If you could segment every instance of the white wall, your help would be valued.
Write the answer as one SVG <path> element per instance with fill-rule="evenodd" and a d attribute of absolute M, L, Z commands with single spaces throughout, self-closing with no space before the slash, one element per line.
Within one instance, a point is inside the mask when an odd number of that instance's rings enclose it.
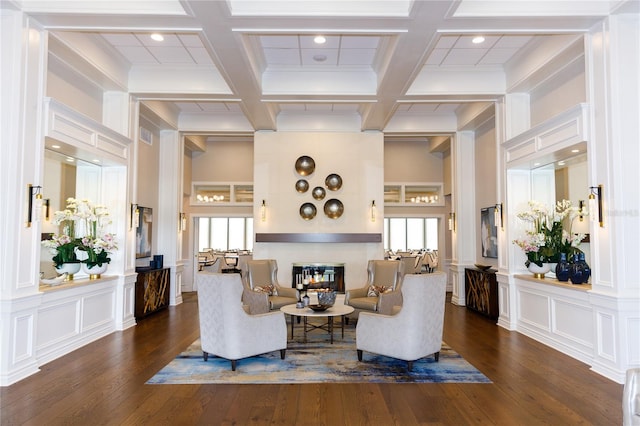
<path fill-rule="evenodd" d="M 495 120 L 488 120 L 476 130 L 475 137 L 475 161 L 476 215 L 476 259 L 479 263 L 496 266 L 497 268 L 498 259 L 488 258 L 482 257 L 482 232 L 480 220 L 480 209 L 493 206 L 498 202 L 496 182 L 497 159 L 496 148 L 496 143 Z"/>
<path fill-rule="evenodd" d="M 370 201 L 375 200 L 378 207 L 378 217 L 383 218 L 383 134 L 378 132 L 330 133 L 269 132 L 256 132 L 254 147 L 254 217 L 259 218 L 259 205 L 264 198 L 267 205 L 267 218 L 265 222 L 256 219 L 254 226 L 256 233 L 382 233 L 383 221 L 370 222 Z M 278 260 L 280 282 L 284 284 L 290 283 L 292 262 L 345 262 L 345 288 L 361 287 L 366 281 L 366 264 L 369 259 L 378 259 L 383 257 L 382 243 L 254 243 L 254 258 L 273 258 Z M 316 166 L 315 172 L 306 178 L 310 185 L 310 191 L 302 194 L 295 191 L 295 182 L 302 177 L 295 172 L 295 160 L 302 155 L 308 155 L 314 159 Z M 324 186 L 325 176 L 335 172 L 342 177 L 343 185 L 337 192 L 327 191 L 327 195 L 323 201 L 315 201 L 309 192 L 316 186 Z M 344 213 L 339 219 L 330 219 L 323 214 L 323 203 L 330 198 L 338 198 L 344 205 Z M 299 208 L 305 202 L 313 202 L 319 212 L 313 220 L 303 220 L 299 214 Z"/>
<path fill-rule="evenodd" d="M 580 103 L 586 102 L 586 93 L 584 66 L 584 56 L 572 63 L 560 72 L 535 89 L 530 94 L 530 99 L 531 127 L 537 125 Z"/>

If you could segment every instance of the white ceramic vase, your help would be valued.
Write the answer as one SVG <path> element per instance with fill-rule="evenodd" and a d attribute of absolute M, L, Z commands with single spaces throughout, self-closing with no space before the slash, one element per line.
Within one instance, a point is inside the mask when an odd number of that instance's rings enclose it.
<path fill-rule="evenodd" d="M 89 275 L 89 279 L 100 279 L 102 274 L 107 270 L 108 264 L 109 263 L 104 263 L 101 265 L 96 265 L 90 268 L 84 263 L 82 263 L 82 267 L 83 271 Z"/>
<path fill-rule="evenodd" d="M 529 271 L 533 274 L 535 278 L 543 279 L 545 278 L 545 274 L 549 272 L 551 270 L 551 266 L 549 263 L 545 263 L 544 262 L 542 266 L 538 266 L 535 262 L 530 262 L 528 268 Z"/>
<path fill-rule="evenodd" d="M 74 276 L 75 273 L 79 272 L 81 267 L 81 263 L 77 262 L 75 263 L 65 263 L 55 268 L 56 272 L 59 274 L 67 273 L 67 278 L 66 276 L 65 281 L 69 281 L 73 280 Z"/>

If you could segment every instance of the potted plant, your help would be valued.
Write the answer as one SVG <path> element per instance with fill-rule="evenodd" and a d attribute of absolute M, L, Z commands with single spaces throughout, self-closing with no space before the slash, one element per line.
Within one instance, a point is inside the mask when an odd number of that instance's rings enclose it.
<path fill-rule="evenodd" d="M 538 201 L 528 201 L 529 209 L 516 215 L 519 219 L 531 224 L 531 229 L 525 230 L 525 237 L 512 241 L 524 251 L 527 257 L 526 266 L 537 278 L 544 278 L 544 274 L 550 271 L 560 259 L 562 253 L 568 255 L 581 251 L 577 247 L 585 236 L 582 234 L 573 234 L 571 230 L 573 221 L 578 215 L 583 215 L 587 213 L 573 206 L 570 200 L 563 200 L 557 202 L 552 210 Z"/>
<path fill-rule="evenodd" d="M 118 248 L 113 233 L 103 233 L 103 228 L 111 223 L 110 216 L 108 209 L 101 205 L 93 204 L 90 200 L 69 198 L 65 210 L 54 212 L 53 222 L 61 228 L 61 234 L 54 234 L 51 239 L 43 241 L 43 245 L 50 248 L 54 253 L 53 261 L 58 272 L 68 272 L 72 280 L 72 274 L 80 270 L 81 263 L 91 278 L 98 278 L 111 260 L 109 256 L 110 252 Z M 75 272 L 63 270 L 70 268 Z M 62 266 L 70 264 L 73 266 Z"/>

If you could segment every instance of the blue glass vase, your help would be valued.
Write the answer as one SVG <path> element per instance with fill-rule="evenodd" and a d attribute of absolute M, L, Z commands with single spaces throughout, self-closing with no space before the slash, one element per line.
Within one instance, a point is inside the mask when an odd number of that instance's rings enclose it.
<path fill-rule="evenodd" d="M 556 277 L 558 281 L 567 282 L 569 279 L 570 265 L 567 259 L 566 253 L 560 253 L 560 259 L 556 266 L 555 271 Z"/>
<path fill-rule="evenodd" d="M 586 263 L 585 258 L 585 254 L 581 252 L 581 253 L 578 254 L 578 262 L 584 274 L 583 283 L 587 283 L 589 279 L 591 274 L 591 270 L 589 265 Z"/>
<path fill-rule="evenodd" d="M 580 264 L 578 254 L 573 254 L 573 260 L 570 266 L 569 279 L 572 284 L 581 284 L 585 282 L 585 273 L 583 265 Z"/>

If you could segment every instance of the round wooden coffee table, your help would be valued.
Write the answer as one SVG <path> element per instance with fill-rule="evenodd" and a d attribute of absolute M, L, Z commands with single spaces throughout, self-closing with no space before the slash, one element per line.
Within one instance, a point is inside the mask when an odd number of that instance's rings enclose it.
<path fill-rule="evenodd" d="M 280 308 L 281 311 L 291 317 L 291 339 L 293 339 L 294 333 L 294 326 L 296 317 L 303 317 L 304 342 L 307 343 L 307 332 L 317 329 L 321 329 L 327 331 L 330 336 L 330 342 L 333 343 L 333 318 L 339 316 L 341 320 L 342 338 L 344 338 L 344 330 L 345 316 L 353 312 L 354 307 L 342 304 L 338 304 L 331 307 L 324 311 L 319 312 L 315 311 L 308 307 L 301 308 L 297 308 L 295 303 Z M 320 325 L 314 324 L 308 322 L 308 318 L 326 318 L 327 322 Z"/>

